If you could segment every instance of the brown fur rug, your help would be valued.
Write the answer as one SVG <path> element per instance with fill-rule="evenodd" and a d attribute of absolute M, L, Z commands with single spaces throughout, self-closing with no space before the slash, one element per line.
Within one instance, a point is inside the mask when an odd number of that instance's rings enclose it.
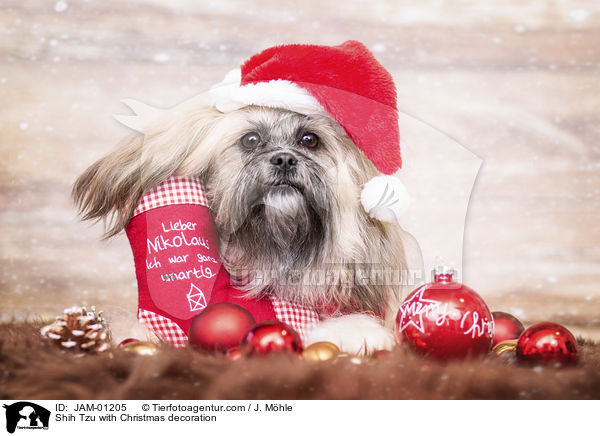
<path fill-rule="evenodd" d="M 38 324 L 0 324 L 0 398 L 7 399 L 262 399 L 600 399 L 600 345 L 583 341 L 580 345 L 580 364 L 567 370 L 548 367 L 524 367 L 494 355 L 483 359 L 442 364 L 416 356 L 404 349 L 398 349 L 372 365 L 351 363 L 347 358 L 332 363 L 303 361 L 283 355 L 229 361 L 225 356 L 202 353 L 189 349 L 162 348 L 158 355 L 147 357 L 134 355 L 118 349 L 98 355 L 77 358 L 40 338 Z"/>

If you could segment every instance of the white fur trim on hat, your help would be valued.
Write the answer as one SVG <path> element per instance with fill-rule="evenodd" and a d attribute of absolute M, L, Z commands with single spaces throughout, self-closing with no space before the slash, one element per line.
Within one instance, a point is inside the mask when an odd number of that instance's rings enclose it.
<path fill-rule="evenodd" d="M 380 221 L 396 223 L 398 219 L 408 208 L 413 201 L 406 188 L 403 184 L 397 177 L 389 175 L 381 175 L 373 178 L 366 183 L 361 193 L 361 202 L 365 210 L 371 217 Z"/>
<path fill-rule="evenodd" d="M 249 105 L 253 105 L 291 110 L 305 115 L 312 114 L 327 114 L 325 110 L 315 97 L 305 89 L 287 80 L 275 80 L 240 86 L 241 80 L 241 72 L 239 68 L 231 71 L 225 76 L 224 80 L 210 89 L 210 95 L 213 106 L 219 111 L 224 113 L 233 111 Z"/>

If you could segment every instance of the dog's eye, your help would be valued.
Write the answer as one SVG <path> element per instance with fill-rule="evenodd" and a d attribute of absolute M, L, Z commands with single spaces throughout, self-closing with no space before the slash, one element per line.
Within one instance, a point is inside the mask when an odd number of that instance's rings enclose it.
<path fill-rule="evenodd" d="M 319 144 L 319 140 L 318 136 L 312 133 L 308 132 L 303 134 L 302 135 L 299 141 L 299 144 L 306 147 L 310 148 L 314 148 Z"/>
<path fill-rule="evenodd" d="M 255 148 L 262 143 L 262 141 L 258 133 L 254 132 L 249 132 L 251 133 L 248 133 L 242 137 L 241 142 L 244 147 L 251 148 Z"/>

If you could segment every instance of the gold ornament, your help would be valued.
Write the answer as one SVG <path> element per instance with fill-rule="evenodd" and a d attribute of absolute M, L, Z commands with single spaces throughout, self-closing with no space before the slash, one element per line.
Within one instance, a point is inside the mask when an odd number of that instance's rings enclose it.
<path fill-rule="evenodd" d="M 307 360 L 318 361 L 323 361 L 330 360 L 334 358 L 339 354 L 340 350 L 335 344 L 328 342 L 322 341 L 324 342 L 316 342 L 308 346 L 303 352 L 302 357 Z"/>
<path fill-rule="evenodd" d="M 500 355 L 506 352 L 510 352 L 515 350 L 517 346 L 518 340 L 516 339 L 512 339 L 510 340 L 506 340 L 498 343 L 492 350 L 496 355 Z"/>
<path fill-rule="evenodd" d="M 42 336 L 49 339 L 57 345 L 64 349 L 76 352 L 80 356 L 86 353 L 94 353 L 106 351 L 110 348 L 111 336 L 106 322 L 101 311 L 96 311 L 94 306 L 89 311 L 84 307 L 73 307 L 65 310 L 63 314 L 56 317 L 54 322 L 41 328 L 40 332 Z"/>
<path fill-rule="evenodd" d="M 150 342 L 137 341 L 135 342 L 131 342 L 119 348 L 125 351 L 142 356 L 150 356 L 155 355 L 158 351 L 158 347 Z"/>

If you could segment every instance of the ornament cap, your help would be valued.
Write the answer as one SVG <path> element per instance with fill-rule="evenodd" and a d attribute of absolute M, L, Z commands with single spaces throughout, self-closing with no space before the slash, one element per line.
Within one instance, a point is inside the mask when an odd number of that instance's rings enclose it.
<path fill-rule="evenodd" d="M 432 278 L 433 282 L 452 282 L 457 273 L 456 270 L 446 265 L 437 265 L 432 271 Z"/>

